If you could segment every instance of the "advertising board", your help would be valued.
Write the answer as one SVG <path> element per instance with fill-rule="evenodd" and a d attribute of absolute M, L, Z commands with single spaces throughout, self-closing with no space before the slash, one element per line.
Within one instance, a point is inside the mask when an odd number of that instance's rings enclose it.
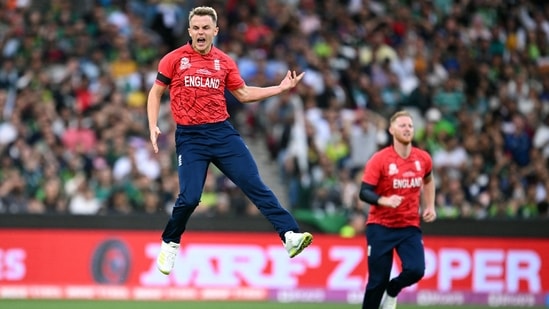
<path fill-rule="evenodd" d="M 155 258 L 160 248 L 159 233 L 155 231 L 111 230 L 27 229 L 0 229 L 0 298 L 51 298 L 195 300 L 205 299 L 228 300 L 270 300 L 282 302 L 336 302 L 361 303 L 367 277 L 365 237 L 343 238 L 333 235 L 316 235 L 313 244 L 297 257 L 289 259 L 276 233 L 202 232 L 188 232 L 184 236 L 174 271 L 167 277 L 156 270 Z M 549 240 L 542 238 L 455 237 L 437 236 L 425 236 L 426 258 L 426 276 L 417 284 L 404 290 L 399 297 L 399 302 L 426 304 L 478 304 L 528 306 L 543 305 L 549 292 Z M 395 257 L 393 275 L 398 274 L 399 262 Z"/>

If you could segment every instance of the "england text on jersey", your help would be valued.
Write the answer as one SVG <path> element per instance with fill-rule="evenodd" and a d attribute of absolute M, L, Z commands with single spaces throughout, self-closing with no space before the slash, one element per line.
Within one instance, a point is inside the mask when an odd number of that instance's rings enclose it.
<path fill-rule="evenodd" d="M 420 177 L 414 177 L 414 178 L 394 179 L 393 180 L 393 188 L 396 189 L 414 188 L 421 187 L 422 185 L 422 178 Z"/>
<path fill-rule="evenodd" d="M 205 77 L 197 76 L 191 76 L 188 75 L 184 76 L 184 85 L 187 87 L 202 87 L 218 89 L 220 84 L 220 80 L 216 78 Z"/>

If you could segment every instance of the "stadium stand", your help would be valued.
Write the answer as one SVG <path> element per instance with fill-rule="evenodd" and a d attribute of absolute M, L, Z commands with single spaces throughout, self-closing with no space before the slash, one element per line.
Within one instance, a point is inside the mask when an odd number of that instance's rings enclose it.
<path fill-rule="evenodd" d="M 244 107 L 228 95 L 228 107 L 235 125 L 258 151 L 260 169 L 277 173 L 268 178 L 291 211 L 301 220 L 332 234 L 347 229 L 361 231 L 368 208 L 357 196 L 363 165 L 373 152 L 388 144 L 387 117 L 396 110 L 407 109 L 415 115 L 417 144 L 432 153 L 437 181 L 437 209 L 440 219 L 516 219 L 549 218 L 549 4 L 542 1 L 393 0 L 389 1 L 331 0 L 236 1 L 207 1 L 218 10 L 220 33 L 215 43 L 234 57 L 248 85 L 270 85 L 279 81 L 288 68 L 306 72 L 303 82 L 295 91 Z M 156 61 L 171 48 L 185 43 L 188 9 L 206 1 L 103 0 L 59 1 L 5 0 L 0 5 L 0 214 L 62 214 L 95 215 L 169 212 L 178 189 L 172 138 L 174 127 L 167 103 L 162 110 L 160 154 L 151 155 L 146 122 L 146 92 L 156 76 Z M 228 179 L 212 167 L 197 216 L 258 216 L 257 210 Z"/>

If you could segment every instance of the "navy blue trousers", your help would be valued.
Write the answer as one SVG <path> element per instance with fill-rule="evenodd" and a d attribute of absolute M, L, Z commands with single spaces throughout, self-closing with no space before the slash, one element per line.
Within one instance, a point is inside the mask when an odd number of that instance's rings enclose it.
<path fill-rule="evenodd" d="M 369 224 L 366 228 L 366 238 L 368 246 L 368 280 L 364 296 L 362 309 L 378 309 L 385 291 L 390 296 L 396 297 L 401 290 L 406 287 L 415 284 L 423 277 L 425 269 L 425 264 L 424 249 L 421 230 L 417 227 L 391 228 L 376 224 Z M 393 260 L 393 253 L 395 249 L 402 263 L 402 272 L 396 277 L 390 280 L 391 271 Z"/>
<path fill-rule="evenodd" d="M 220 123 L 187 126 L 177 125 L 175 136 L 179 182 L 179 194 L 177 198 L 170 218 L 162 234 L 163 241 L 180 243 L 180 239 L 186 228 L 187 222 L 200 201 L 209 165 L 211 163 L 220 169 L 230 180 L 236 184 L 249 199 L 253 202 L 263 215 L 273 226 L 283 241 L 284 233 L 288 231 L 298 232 L 299 228 L 295 219 L 287 210 L 283 208 L 274 193 L 265 185 L 260 177 L 257 165 L 249 150 L 238 132 L 228 120 Z"/>

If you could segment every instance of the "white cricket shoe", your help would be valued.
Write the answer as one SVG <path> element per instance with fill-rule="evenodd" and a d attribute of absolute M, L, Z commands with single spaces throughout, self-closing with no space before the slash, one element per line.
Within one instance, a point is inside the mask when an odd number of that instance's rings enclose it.
<path fill-rule="evenodd" d="M 392 297 L 386 294 L 385 293 L 384 298 L 385 298 L 381 307 L 381 309 L 396 309 L 397 307 L 397 297 Z"/>
<path fill-rule="evenodd" d="M 313 239 L 313 235 L 307 232 L 303 233 L 296 233 L 292 231 L 289 231 L 284 234 L 285 238 L 284 246 L 288 253 L 291 259 L 303 251 L 306 247 L 310 245 Z"/>
<path fill-rule="evenodd" d="M 168 275 L 174 267 L 175 261 L 180 245 L 180 244 L 172 242 L 166 244 L 163 240 L 160 251 L 157 257 L 157 267 L 162 274 Z"/>

